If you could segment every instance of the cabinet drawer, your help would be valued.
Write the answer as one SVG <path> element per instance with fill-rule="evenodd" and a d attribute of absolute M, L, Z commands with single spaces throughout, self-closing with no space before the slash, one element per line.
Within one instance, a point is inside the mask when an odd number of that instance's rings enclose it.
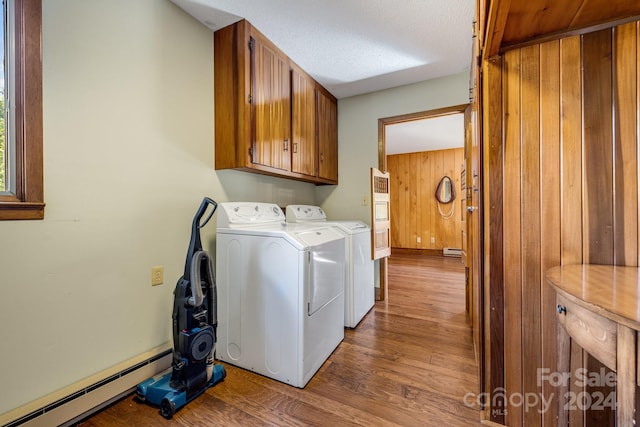
<path fill-rule="evenodd" d="M 589 353 L 595 357 L 607 367 L 615 371 L 616 367 L 617 326 L 615 322 L 579 306 L 558 294 L 556 300 L 558 308 L 557 320 L 570 336 L 572 340 Z"/>

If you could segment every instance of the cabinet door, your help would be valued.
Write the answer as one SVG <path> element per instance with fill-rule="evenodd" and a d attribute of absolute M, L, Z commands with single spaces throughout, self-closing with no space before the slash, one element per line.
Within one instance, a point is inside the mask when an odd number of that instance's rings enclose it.
<path fill-rule="evenodd" d="M 252 39 L 251 64 L 252 92 L 251 96 L 253 121 L 252 122 L 252 159 L 253 163 L 284 170 L 290 170 L 290 87 L 289 60 L 282 57 L 275 51 L 258 39 Z"/>
<path fill-rule="evenodd" d="M 299 173 L 312 176 L 316 176 L 316 140 L 315 89 L 315 82 L 311 79 L 303 72 L 296 67 L 292 66 L 291 78 L 292 84 L 292 172 Z"/>
<path fill-rule="evenodd" d="M 337 101 L 319 89 L 317 92 L 317 114 L 318 144 L 318 178 L 337 183 L 338 179 L 338 157 L 337 134 Z"/>

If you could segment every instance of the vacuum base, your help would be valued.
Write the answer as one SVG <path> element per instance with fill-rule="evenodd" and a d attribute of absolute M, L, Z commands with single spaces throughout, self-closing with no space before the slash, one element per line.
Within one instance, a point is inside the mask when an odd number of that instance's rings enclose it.
<path fill-rule="evenodd" d="M 160 407 L 161 415 L 165 418 L 170 420 L 176 411 L 197 397 L 212 386 L 223 380 L 226 376 L 226 372 L 224 368 L 220 363 L 213 366 L 213 373 L 211 379 L 207 382 L 203 388 L 194 393 L 188 400 L 186 390 L 178 390 L 170 386 L 172 372 L 171 368 L 166 372 L 146 380 L 138 385 L 136 389 L 136 395 L 141 400 Z"/>

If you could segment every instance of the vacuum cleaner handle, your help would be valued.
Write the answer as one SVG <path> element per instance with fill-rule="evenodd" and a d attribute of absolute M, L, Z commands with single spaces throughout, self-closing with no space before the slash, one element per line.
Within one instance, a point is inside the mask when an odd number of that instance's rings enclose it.
<path fill-rule="evenodd" d="M 195 215 L 192 224 L 191 237 L 185 263 L 184 278 L 188 278 L 191 271 L 191 264 L 195 253 L 202 250 L 202 246 L 200 233 L 200 229 L 206 225 L 212 217 L 217 208 L 217 203 L 213 200 L 205 196 Z M 212 207 L 211 211 L 204 221 L 202 219 L 210 205 Z"/>

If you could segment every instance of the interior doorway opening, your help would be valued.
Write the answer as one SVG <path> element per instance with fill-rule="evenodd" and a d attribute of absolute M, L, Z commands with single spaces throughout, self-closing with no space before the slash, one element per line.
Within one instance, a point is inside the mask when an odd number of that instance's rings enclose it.
<path fill-rule="evenodd" d="M 383 171 L 399 171 L 403 175 L 391 178 L 395 186 L 402 189 L 401 193 L 391 194 L 392 247 L 412 250 L 419 252 L 443 253 L 445 249 L 450 249 L 450 255 L 462 254 L 463 248 L 464 202 L 465 126 L 465 114 L 468 104 L 379 119 L 378 134 L 378 168 Z M 449 197 L 446 201 L 436 197 L 437 192 Z"/>

